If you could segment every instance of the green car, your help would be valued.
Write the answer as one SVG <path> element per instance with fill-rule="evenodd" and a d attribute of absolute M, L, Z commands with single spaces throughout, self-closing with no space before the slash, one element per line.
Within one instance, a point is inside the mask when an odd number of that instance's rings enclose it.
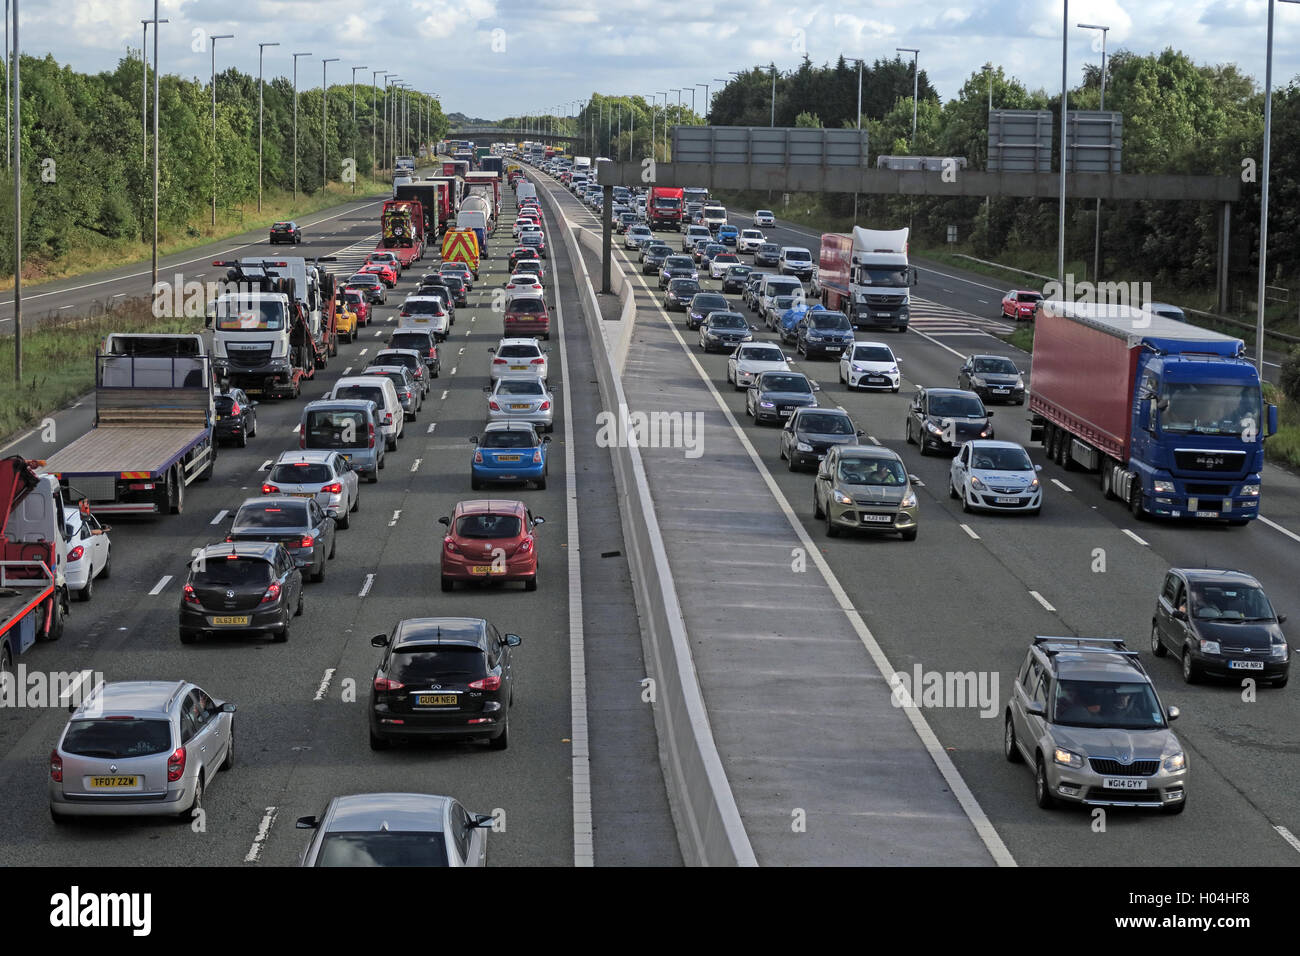
<path fill-rule="evenodd" d="M 880 446 L 847 445 L 830 448 L 819 468 L 814 484 L 814 517 L 826 520 L 827 536 L 836 537 L 843 528 L 880 533 L 899 533 L 904 540 L 916 540 L 918 526 L 918 500 L 909 475 L 899 454 Z"/>

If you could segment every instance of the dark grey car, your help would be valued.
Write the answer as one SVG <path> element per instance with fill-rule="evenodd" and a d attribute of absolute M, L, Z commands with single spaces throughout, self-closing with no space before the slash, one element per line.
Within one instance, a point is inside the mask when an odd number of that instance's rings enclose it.
<path fill-rule="evenodd" d="M 990 420 L 994 413 L 988 411 L 975 393 L 958 389 L 918 387 L 917 393 L 908 409 L 905 430 L 906 442 L 919 444 L 922 456 L 933 450 L 954 453 L 967 440 L 995 438 Z"/>
<path fill-rule="evenodd" d="M 226 541 L 268 541 L 281 543 L 293 558 L 296 566 L 310 574 L 313 582 L 324 580 L 326 560 L 335 556 L 336 523 L 314 499 L 271 495 L 245 500 L 236 513 Z"/>
<path fill-rule="evenodd" d="M 788 462 L 789 471 L 795 471 L 801 468 L 816 468 L 832 446 L 855 444 L 866 433 L 857 429 L 847 411 L 840 409 L 809 408 L 796 408 L 783 428 L 780 440 L 780 457 Z"/>
<path fill-rule="evenodd" d="M 768 421 L 783 421 L 792 414 L 796 408 L 818 405 L 815 393 L 820 387 L 801 373 L 794 372 L 774 371 L 761 374 L 746 394 L 746 411 L 754 420 L 756 424 Z"/>
<path fill-rule="evenodd" d="M 1009 359 L 1002 355 L 971 355 L 958 372 L 957 387 L 975 392 L 985 403 L 1000 402 L 1024 405 L 1026 390 L 1021 370 Z"/>
<path fill-rule="evenodd" d="M 755 250 L 753 263 L 755 267 L 770 266 L 778 266 L 780 261 L 780 246 L 774 243 L 764 243 Z"/>

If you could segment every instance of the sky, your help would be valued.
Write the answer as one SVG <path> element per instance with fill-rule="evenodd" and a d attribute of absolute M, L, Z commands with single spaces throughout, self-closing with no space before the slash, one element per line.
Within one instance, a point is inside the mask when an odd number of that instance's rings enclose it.
<path fill-rule="evenodd" d="M 593 92 L 650 97 L 656 91 L 682 89 L 681 101 L 690 106 L 689 84 L 696 84 L 695 105 L 702 113 L 706 89 L 717 91 L 716 77 L 773 61 L 782 70 L 795 69 L 806 53 L 816 66 L 844 57 L 892 57 L 899 46 L 920 48 L 920 64 L 943 99 L 953 96 L 968 76 L 990 60 L 1031 89 L 1060 89 L 1063 0 L 857 0 L 852 4 L 748 0 L 472 0 L 160 0 L 160 58 L 164 72 L 205 78 L 211 74 L 211 35 L 235 34 L 217 44 L 217 66 L 257 75 L 259 42 L 280 42 L 265 51 L 265 77 L 291 74 L 290 52 L 311 52 L 299 60 L 299 87 L 320 86 L 323 57 L 340 58 L 327 66 L 331 84 L 356 77 L 369 83 L 373 70 L 390 71 L 418 90 L 438 95 L 445 111 L 490 118 L 527 113 L 567 113 Z M 1068 76 L 1077 85 L 1085 62 L 1100 62 L 1098 33 L 1075 27 L 1080 22 L 1109 25 L 1107 49 L 1149 53 L 1173 46 L 1200 63 L 1233 62 L 1264 86 L 1267 0 L 1074 0 L 1069 5 Z M 142 18 L 153 17 L 154 0 L 15 0 L 22 5 L 21 38 L 25 55 L 52 55 L 61 63 L 86 72 L 112 70 L 128 48 L 139 49 Z M 1281 2 L 1276 5 L 1274 86 L 1284 85 L 1300 74 L 1300 4 Z"/>

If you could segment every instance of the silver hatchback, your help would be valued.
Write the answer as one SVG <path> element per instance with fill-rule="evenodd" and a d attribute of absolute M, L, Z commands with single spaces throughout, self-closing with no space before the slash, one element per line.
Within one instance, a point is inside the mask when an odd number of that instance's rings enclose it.
<path fill-rule="evenodd" d="M 359 508 L 359 476 L 341 453 L 324 450 L 284 451 L 271 469 L 261 488 L 263 495 L 289 495 L 295 497 L 314 498 L 324 511 L 336 520 L 338 529 L 347 529 L 350 525 L 350 514 Z"/>
<path fill-rule="evenodd" d="M 49 757 L 49 811 L 54 822 L 61 823 L 74 816 L 174 816 L 188 821 L 193 811 L 202 807 L 203 793 L 219 770 L 228 770 L 234 763 L 233 717 L 236 705 L 213 698 L 190 682 L 137 681 L 108 683 L 93 691 L 74 712 Z"/>

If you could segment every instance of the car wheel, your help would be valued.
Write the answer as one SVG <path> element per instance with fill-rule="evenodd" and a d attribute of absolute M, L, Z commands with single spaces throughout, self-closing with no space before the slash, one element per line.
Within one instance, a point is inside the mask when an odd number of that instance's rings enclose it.
<path fill-rule="evenodd" d="M 92 566 L 88 571 L 87 581 L 84 587 L 78 592 L 77 596 L 78 602 L 89 602 L 93 596 L 93 589 L 94 575 Z"/>
<path fill-rule="evenodd" d="M 108 579 L 110 575 L 111 557 L 111 544 L 106 555 L 105 563 L 99 574 L 102 579 Z"/>
<path fill-rule="evenodd" d="M 369 734 L 369 745 L 371 750 L 380 751 L 389 749 L 390 745 L 390 741 L 385 738 L 378 736 L 371 730 Z"/>
<path fill-rule="evenodd" d="M 1129 505 L 1130 511 L 1134 518 L 1139 521 L 1145 521 L 1147 517 L 1147 513 L 1142 503 L 1142 491 L 1140 481 L 1134 481 L 1130 494 Z"/>
<path fill-rule="evenodd" d="M 194 811 L 202 811 L 202 803 L 204 787 L 202 774 L 196 777 L 195 784 L 194 795 L 189 807 L 179 813 L 177 817 L 178 821 L 182 823 L 188 823 L 193 817 Z"/>
<path fill-rule="evenodd" d="M 219 771 L 228 771 L 234 766 L 235 760 L 235 750 L 234 748 L 235 740 L 232 724 L 227 751 L 226 755 L 219 767 Z"/>
<path fill-rule="evenodd" d="M 793 457 L 791 456 L 783 456 L 786 457 L 789 472 L 795 472 L 799 470 Z"/>
<path fill-rule="evenodd" d="M 52 805 L 49 809 L 50 818 L 55 825 L 61 826 L 66 824 L 70 821 L 68 817 L 55 811 Z"/>
<path fill-rule="evenodd" d="M 1150 642 L 1151 651 L 1155 657 L 1163 657 L 1167 656 L 1168 650 L 1164 645 L 1160 638 L 1158 626 L 1154 622 L 1151 629 Z"/>
<path fill-rule="evenodd" d="M 257 433 L 257 420 L 256 413 L 254 413 L 251 419 L 251 427 L 249 430 L 249 437 L 256 437 Z"/>
<path fill-rule="evenodd" d="M 1022 763 L 1024 758 L 1018 747 L 1014 726 L 1010 713 L 1005 716 L 1004 725 L 1004 758 L 1011 763 Z"/>
<path fill-rule="evenodd" d="M 1037 806 L 1043 809 L 1051 809 L 1055 807 L 1056 801 L 1050 790 L 1047 779 L 1044 761 L 1041 754 L 1036 761 L 1035 782 L 1035 797 Z"/>
<path fill-rule="evenodd" d="M 299 594 L 294 616 L 301 616 L 304 611 L 304 597 L 303 590 L 300 585 L 299 590 Z"/>
<path fill-rule="evenodd" d="M 908 444 L 913 444 L 912 432 L 910 418 L 909 418 L 905 425 L 905 442 Z"/>
<path fill-rule="evenodd" d="M 325 559 L 322 559 L 319 571 L 315 571 L 310 575 L 310 580 L 315 583 L 323 582 L 325 575 Z"/>
<path fill-rule="evenodd" d="M 1271 682 L 1271 686 L 1275 688 L 1282 688 L 1286 687 L 1289 680 L 1289 673 L 1275 679 Z"/>
<path fill-rule="evenodd" d="M 476 491 L 481 489 L 482 483 L 476 478 L 472 476 L 471 479 L 471 489 Z"/>
<path fill-rule="evenodd" d="M 331 545 L 330 550 L 327 556 L 328 559 L 334 559 L 336 551 L 337 540 L 336 536 L 331 539 Z"/>
<path fill-rule="evenodd" d="M 273 643 L 283 643 L 288 642 L 290 636 L 291 628 L 290 622 L 286 619 L 285 623 L 279 630 L 272 632 Z"/>
<path fill-rule="evenodd" d="M 840 529 L 834 524 L 834 519 L 828 510 L 825 515 L 826 525 L 826 533 L 828 537 L 838 537 L 840 533 Z"/>
<path fill-rule="evenodd" d="M 813 505 L 814 516 L 817 520 L 823 517 L 824 513 L 820 505 L 816 492 L 814 490 Z"/>
<path fill-rule="evenodd" d="M 507 707 L 505 724 L 500 735 L 489 740 L 489 749 L 496 751 L 503 751 L 509 748 L 509 711 Z"/>
<path fill-rule="evenodd" d="M 960 496 L 956 489 L 955 484 L 950 475 L 949 497 L 954 500 L 959 498 Z"/>
<path fill-rule="evenodd" d="M 350 510 L 353 514 L 359 510 L 359 502 L 360 500 L 359 489 L 353 501 L 352 506 Z"/>
<path fill-rule="evenodd" d="M 1201 674 L 1200 669 L 1195 663 L 1192 658 L 1190 648 L 1184 648 L 1182 659 L 1182 664 L 1181 671 L 1184 682 L 1188 684 L 1195 684 L 1200 682 Z"/>
<path fill-rule="evenodd" d="M 246 448 L 248 443 L 248 437 L 246 429 L 241 431 L 238 441 L 238 446 L 241 448 Z"/>
<path fill-rule="evenodd" d="M 903 541 L 914 541 L 917 537 L 918 529 L 914 527 L 913 528 L 899 532 Z"/>
<path fill-rule="evenodd" d="M 186 629 L 181 629 L 179 633 L 181 643 L 186 644 L 192 644 L 196 641 L 196 636 L 194 632 Z"/>
<path fill-rule="evenodd" d="M 537 591 L 538 583 L 535 576 L 524 580 L 525 591 Z"/>
<path fill-rule="evenodd" d="M 963 512 L 969 514 L 974 510 L 969 499 L 969 491 L 964 488 L 960 495 Z"/>

